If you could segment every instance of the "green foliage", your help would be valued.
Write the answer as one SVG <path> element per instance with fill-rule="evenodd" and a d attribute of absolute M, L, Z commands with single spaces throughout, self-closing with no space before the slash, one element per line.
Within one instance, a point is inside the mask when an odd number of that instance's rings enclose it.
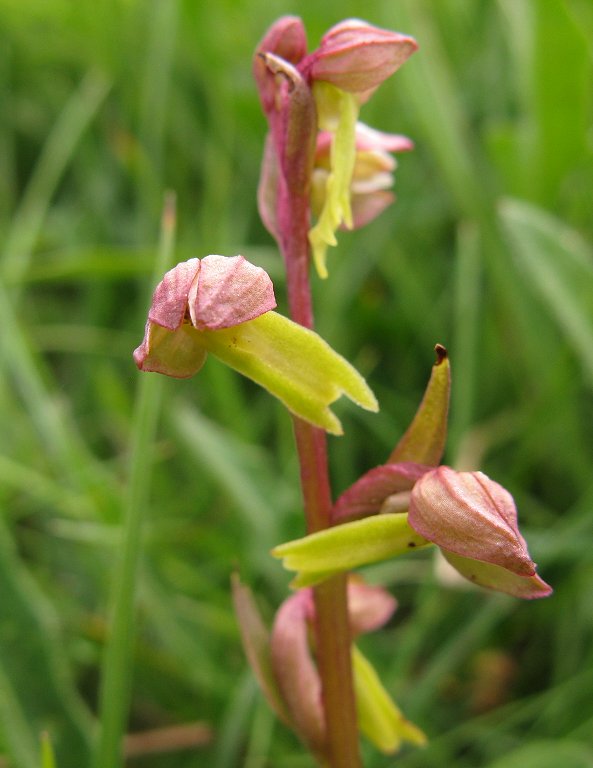
<path fill-rule="evenodd" d="M 255 192 L 265 129 L 250 71 L 252 51 L 268 24 L 283 12 L 303 15 L 313 43 L 330 24 L 362 10 L 355 2 L 147 0 L 49 0 L 0 0 L 0 230 L 0 366 L 0 533 L 0 750 L 19 768 L 40 766 L 40 732 L 48 731 L 59 768 L 86 765 L 103 650 L 108 637 L 107 610 L 131 472 L 145 480 L 136 589 L 138 610 L 129 729 L 135 731 L 200 720 L 214 727 L 214 740 L 194 749 L 145 756 L 130 764 L 151 768 L 265 766 L 301 768 L 309 764 L 295 739 L 271 718 L 247 675 L 230 599 L 229 574 L 235 568 L 257 592 L 266 618 L 284 595 L 288 576 L 267 554 L 271 545 L 303 535 L 290 418 L 267 394 L 210 358 L 196 380 L 163 382 L 158 440 L 144 447 L 146 464 L 129 465 L 138 431 L 132 415 L 139 381 L 130 353 L 141 340 L 154 267 L 164 190 L 174 189 L 178 199 L 177 261 L 210 253 L 240 254 L 269 270 L 283 305 L 282 267 L 256 214 Z M 464 469 L 480 467 L 515 493 L 521 526 L 542 575 L 556 589 L 551 599 L 529 605 L 436 582 L 431 551 L 368 569 L 397 595 L 401 608 L 388 628 L 363 642 L 388 691 L 430 738 L 425 750 L 401 752 L 401 768 L 590 764 L 593 749 L 591 592 L 593 585 L 593 445 L 592 152 L 593 16 L 588 0 L 377 0 L 368 21 L 415 35 L 421 49 L 361 111 L 361 118 L 383 130 L 409 134 L 417 150 L 399 158 L 397 205 L 364 230 L 341 234 L 328 281 L 315 281 L 317 331 L 362 372 L 381 402 L 379 416 L 336 404 L 346 435 L 330 442 L 336 494 L 387 456 L 418 407 L 438 341 L 449 349 L 453 381 L 448 463 Z M 368 753 L 367 768 L 391 766 L 394 759 Z"/>

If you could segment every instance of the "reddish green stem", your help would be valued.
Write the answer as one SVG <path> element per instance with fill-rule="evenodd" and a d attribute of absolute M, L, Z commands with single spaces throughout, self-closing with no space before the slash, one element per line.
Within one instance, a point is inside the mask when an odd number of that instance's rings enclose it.
<path fill-rule="evenodd" d="M 346 584 L 346 576 L 337 576 L 315 588 L 317 661 L 321 679 L 327 734 L 327 757 L 330 768 L 361 768 L 351 661 L 351 635 L 349 626 Z M 310 256 L 308 242 L 309 204 L 307 196 L 293 194 L 287 205 L 280 208 L 291 213 L 281 224 L 282 238 L 281 245 L 287 269 L 287 287 L 290 312 L 293 320 L 311 329 L 314 325 L 309 275 Z M 332 502 L 329 480 L 326 433 L 295 417 L 294 424 L 307 529 L 308 534 L 329 527 Z"/>

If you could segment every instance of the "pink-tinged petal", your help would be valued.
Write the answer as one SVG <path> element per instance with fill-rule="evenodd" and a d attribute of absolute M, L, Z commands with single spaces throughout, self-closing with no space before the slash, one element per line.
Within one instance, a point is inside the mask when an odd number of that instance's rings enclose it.
<path fill-rule="evenodd" d="M 390 158 L 386 161 L 386 152 L 394 152 L 411 151 L 414 147 L 413 142 L 405 136 L 377 131 L 357 121 L 355 131 L 355 147 L 357 153 L 381 153 L 383 161 L 380 165 L 380 169 L 393 170 L 396 162 Z M 320 131 L 317 135 L 315 161 L 316 166 L 330 167 L 330 154 L 334 135 L 333 131 Z"/>
<path fill-rule="evenodd" d="M 522 576 L 512 572 L 500 566 L 467 558 L 442 550 L 444 557 L 460 574 L 473 583 L 483 587 L 505 593 L 518 598 L 527 599 L 533 599 L 547 597 L 553 592 L 552 588 L 536 574 L 529 576 Z"/>
<path fill-rule="evenodd" d="M 354 636 L 381 628 L 391 617 L 397 608 L 397 600 L 382 587 L 367 585 L 359 575 L 351 575 L 348 580 L 348 611 L 351 629 Z"/>
<path fill-rule="evenodd" d="M 376 130 L 365 124 L 358 122 L 356 129 L 356 147 L 358 151 L 367 151 L 380 150 L 388 152 L 399 152 L 410 151 L 414 149 L 414 144 L 412 140 L 405 136 L 398 134 L 392 134 Z"/>
<path fill-rule="evenodd" d="M 280 18 L 271 25 L 256 48 L 257 52 L 272 53 L 296 65 L 306 54 L 307 46 L 306 32 L 302 21 L 299 17 L 287 15 Z"/>
<path fill-rule="evenodd" d="M 142 344 L 133 352 L 134 360 L 138 368 L 145 372 L 156 372 L 176 378 L 189 378 L 199 371 L 205 361 L 207 353 L 201 343 L 199 332 L 186 322 L 173 332 L 148 320 L 146 325 L 145 334 Z"/>
<path fill-rule="evenodd" d="M 457 472 L 446 466 L 442 466 L 427 473 L 417 482 L 412 491 L 409 510 L 409 524 L 417 532 L 443 549 L 461 556 L 490 563 L 507 569 L 520 576 L 529 577 L 535 575 L 535 565 L 529 556 L 526 543 L 518 530 L 516 508 L 512 496 L 501 486 L 480 472 Z"/>
<path fill-rule="evenodd" d="M 302 72 L 312 79 L 329 82 L 340 89 L 351 92 L 365 92 L 376 87 L 395 72 L 418 47 L 416 41 L 411 37 L 379 28 L 353 18 L 336 25 L 322 38 L 320 47 L 301 62 L 300 68 Z"/>
<path fill-rule="evenodd" d="M 249 263 L 241 256 L 229 257 L 211 255 L 202 259 L 198 280 L 192 284 L 188 298 L 190 316 L 194 326 L 199 329 L 217 330 L 229 328 L 255 318 L 273 309 L 276 305 L 272 283 L 266 271 Z"/>
<path fill-rule="evenodd" d="M 180 327 L 185 316 L 190 288 L 197 277 L 200 270 L 200 259 L 194 258 L 188 261 L 180 263 L 166 273 L 154 292 L 148 316 L 149 320 L 156 324 L 173 331 Z"/>
<path fill-rule="evenodd" d="M 282 696 L 288 707 L 291 719 L 295 725 L 297 732 L 313 751 L 319 754 L 323 754 L 325 739 L 325 722 L 321 696 L 321 682 L 309 648 L 309 632 L 308 623 L 312 610 L 311 590 L 301 590 L 287 599 L 278 610 L 274 623 L 271 639 L 272 665 Z"/>
<path fill-rule="evenodd" d="M 437 467 L 443 455 L 446 439 L 451 380 L 447 349 L 438 343 L 435 349 L 437 359 L 432 369 L 431 376 L 422 401 L 411 424 L 390 455 L 389 463 L 407 462 L 411 461 Z"/>
<path fill-rule="evenodd" d="M 395 195 L 387 191 L 377 191 L 369 194 L 354 194 L 351 201 L 353 225 L 352 229 L 357 229 L 362 227 L 374 220 L 395 201 Z"/>
<path fill-rule="evenodd" d="M 408 462 L 404 463 L 382 465 L 368 471 L 338 498 L 332 510 L 332 522 L 341 522 L 353 520 L 378 513 L 387 497 L 400 492 L 411 490 L 415 484 L 431 468 L 415 463 Z"/>

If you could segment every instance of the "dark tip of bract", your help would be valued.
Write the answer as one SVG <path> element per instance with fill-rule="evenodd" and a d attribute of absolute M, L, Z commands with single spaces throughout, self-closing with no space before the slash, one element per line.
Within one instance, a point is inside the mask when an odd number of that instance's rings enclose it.
<path fill-rule="evenodd" d="M 436 344 L 435 347 L 436 361 L 436 365 L 441 364 L 448 356 L 447 350 L 444 346 L 440 344 Z"/>

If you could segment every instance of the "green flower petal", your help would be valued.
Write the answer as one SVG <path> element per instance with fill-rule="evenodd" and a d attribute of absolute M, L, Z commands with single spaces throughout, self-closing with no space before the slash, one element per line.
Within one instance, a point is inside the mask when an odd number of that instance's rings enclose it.
<path fill-rule="evenodd" d="M 145 336 L 143 342 L 134 352 L 134 358 L 137 365 L 142 371 L 159 373 L 176 378 L 189 378 L 199 371 L 206 360 L 207 352 L 202 343 L 201 333 L 188 323 L 184 323 L 175 330 L 170 330 L 149 320 L 146 326 Z"/>
<path fill-rule="evenodd" d="M 228 329 L 201 332 L 201 342 L 206 349 L 230 366 L 262 386 L 282 401 L 290 411 L 299 417 L 333 434 L 342 434 L 341 423 L 328 406 L 343 394 L 366 410 L 377 411 L 378 407 L 375 397 L 362 376 L 343 358 L 315 333 L 274 312 L 267 312 L 259 317 Z"/>
<path fill-rule="evenodd" d="M 360 731 L 381 751 L 388 754 L 394 754 L 400 747 L 403 740 L 419 746 L 426 744 L 426 736 L 419 728 L 406 719 L 383 686 L 374 668 L 359 650 L 353 645 L 352 652 L 353 672 L 359 725 Z"/>
<path fill-rule="evenodd" d="M 504 593 L 522 599 L 536 599 L 549 596 L 552 592 L 552 588 L 536 574 L 529 576 L 521 576 L 497 565 L 460 556 L 448 551 L 441 550 L 446 559 L 460 574 L 473 583 L 482 587 Z"/>
<path fill-rule="evenodd" d="M 408 524 L 406 514 L 385 514 L 345 523 L 275 547 L 272 553 L 275 557 L 282 558 L 285 569 L 299 572 L 291 586 L 296 587 L 308 586 L 322 581 L 331 575 L 402 554 L 416 548 L 427 546 L 430 542 L 415 532 Z"/>
<path fill-rule="evenodd" d="M 341 91 L 328 83 L 315 83 L 314 90 L 322 127 L 331 126 L 334 110 L 337 106 L 338 120 L 330 156 L 330 172 L 327 178 L 325 202 L 317 223 L 309 232 L 309 239 L 317 272 L 321 278 L 327 278 L 326 257 L 327 247 L 336 245 L 335 231 L 342 225 L 352 229 L 351 192 L 351 184 L 356 155 L 355 128 L 359 109 L 356 97 L 352 94 Z"/>

